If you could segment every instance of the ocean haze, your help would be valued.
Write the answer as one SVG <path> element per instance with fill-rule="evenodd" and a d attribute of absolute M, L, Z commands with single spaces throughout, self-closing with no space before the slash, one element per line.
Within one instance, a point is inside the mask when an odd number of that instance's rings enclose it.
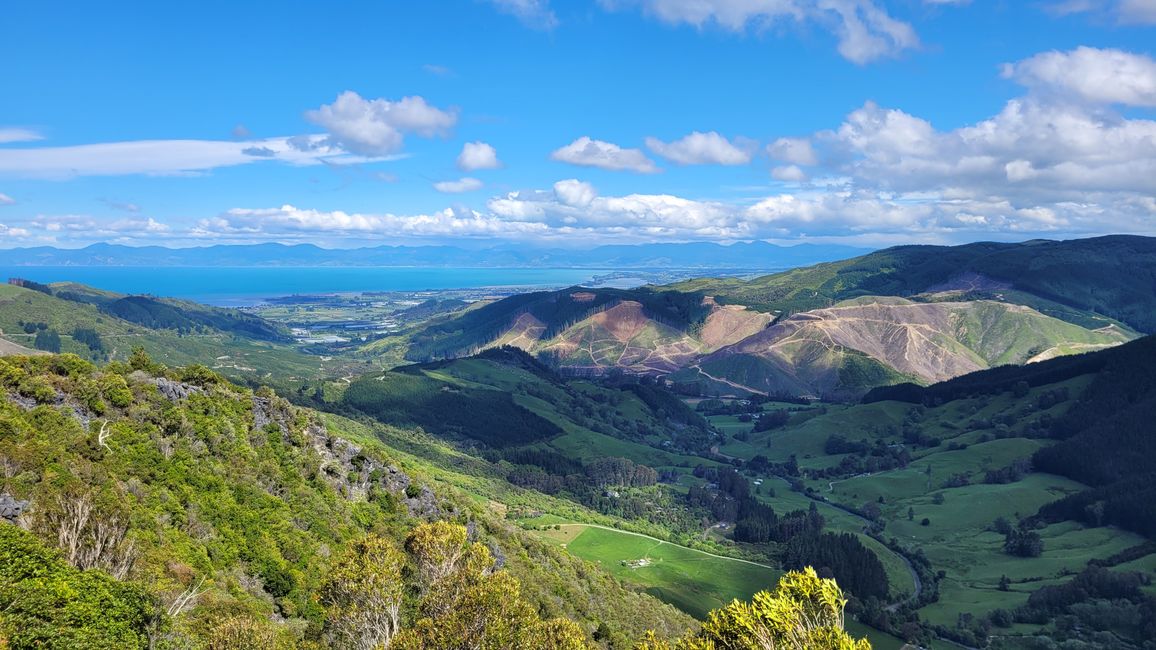
<path fill-rule="evenodd" d="M 737 243 L 729 245 L 702 242 L 669 244 L 609 245 L 585 249 L 574 249 L 503 245 L 478 250 L 456 246 L 382 246 L 346 249 L 327 249 L 311 244 L 288 245 L 276 243 L 179 248 L 156 246 L 136 247 L 102 243 L 76 249 L 37 247 L 0 250 L 0 266 L 174 266 L 197 267 L 231 266 L 328 267 L 557 268 L 611 269 L 633 268 L 662 269 L 728 269 L 775 270 L 859 256 L 872 250 L 840 245 L 803 244 L 792 246 L 780 246 L 764 242 Z"/>

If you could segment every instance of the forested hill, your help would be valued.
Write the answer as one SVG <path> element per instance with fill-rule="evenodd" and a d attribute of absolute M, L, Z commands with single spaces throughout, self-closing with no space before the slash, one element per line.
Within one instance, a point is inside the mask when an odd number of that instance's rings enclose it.
<path fill-rule="evenodd" d="M 174 330 L 185 333 L 212 329 L 262 341 L 285 342 L 291 340 L 289 331 L 283 327 L 254 315 L 232 309 L 213 307 L 189 301 L 144 295 L 125 295 L 98 289 L 75 283 L 61 283 L 45 284 L 14 278 L 9 283 L 67 301 L 93 305 L 102 313 L 153 329 Z"/>
<path fill-rule="evenodd" d="M 649 628 L 674 637 L 691 629 L 691 619 L 648 595 L 627 589 L 599 569 L 534 540 L 507 524 L 485 500 L 478 501 L 435 478 L 438 474 L 419 459 L 381 442 L 381 436 L 419 440 L 423 435 L 295 408 L 266 389 L 239 389 L 202 366 L 168 370 L 137 351 L 129 363 L 111 362 L 100 369 L 72 354 L 0 358 L 0 517 L 0 607 L 0 648 L 294 648 L 357 647 L 355 639 L 387 640 L 392 633 L 411 648 L 455 647 L 475 629 L 487 629 L 489 648 L 568 649 L 629 645 Z M 361 605 L 371 605 L 387 629 L 368 626 Z"/>
<path fill-rule="evenodd" d="M 999 295 L 1007 301 L 1029 305 L 1058 318 L 1080 322 L 1094 313 L 1116 319 L 1143 333 L 1156 333 L 1156 238 L 1120 235 L 1065 241 L 1037 240 L 1020 243 L 977 243 L 958 246 L 898 246 L 844 261 L 827 263 L 745 281 L 736 279 L 701 279 L 670 285 L 670 289 L 705 293 L 723 300 L 772 311 L 792 313 L 823 307 L 841 300 L 870 295 L 907 296 L 932 292 L 951 292 L 980 297 Z"/>
<path fill-rule="evenodd" d="M 1156 411 L 1156 336 L 1150 336 L 1112 349 L 1050 360 L 1021 367 L 1007 366 L 965 376 L 927 388 L 909 384 L 875 389 L 863 401 L 897 400 L 938 405 L 979 395 L 996 396 L 1006 392 L 1021 393 L 1082 378 L 1087 384 L 1061 416 L 1039 422 L 1042 435 L 1058 441 L 1035 452 L 1030 461 L 1036 470 L 1062 475 L 1092 487 L 1041 508 L 1039 517 L 1046 521 L 1078 520 L 1090 526 L 1115 525 L 1156 538 Z"/>

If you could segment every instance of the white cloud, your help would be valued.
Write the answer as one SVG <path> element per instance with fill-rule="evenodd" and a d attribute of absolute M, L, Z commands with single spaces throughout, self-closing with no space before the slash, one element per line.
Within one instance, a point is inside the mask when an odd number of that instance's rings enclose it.
<path fill-rule="evenodd" d="M 968 127 L 944 132 L 935 130 L 930 123 L 895 109 L 884 109 L 870 103 L 852 113 L 839 129 L 817 135 L 831 149 L 840 153 L 844 161 L 841 170 L 865 185 L 900 191 L 941 191 L 956 197 L 1013 196 L 1026 200 L 1079 200 L 1089 192 L 1156 193 L 1156 121 L 1128 119 L 1102 111 L 1090 111 L 1073 104 L 1047 104 L 1029 98 L 1010 101 L 998 115 Z"/>
<path fill-rule="evenodd" d="M 526 26 L 534 29 L 549 30 L 555 28 L 559 22 L 554 12 L 550 9 L 548 0 L 490 0 L 499 11 L 515 16 Z"/>
<path fill-rule="evenodd" d="M 29 237 L 31 233 L 26 228 L 20 228 L 10 227 L 4 224 L 0 224 L 0 238 L 7 239 L 23 239 Z"/>
<path fill-rule="evenodd" d="M 795 165 L 789 165 L 785 166 L 780 166 L 772 168 L 771 173 L 772 178 L 779 181 L 788 182 L 803 182 L 808 180 L 808 176 L 802 169 Z"/>
<path fill-rule="evenodd" d="M 25 224 L 30 229 L 50 233 L 56 236 L 65 235 L 69 238 L 80 238 L 92 240 L 104 238 L 120 238 L 125 236 L 146 235 L 158 235 L 170 233 L 173 229 L 168 225 L 151 218 L 131 218 L 111 220 L 98 219 L 88 215 L 38 215 Z"/>
<path fill-rule="evenodd" d="M 378 99 L 366 100 L 354 91 L 344 91 L 333 103 L 305 113 L 306 119 L 324 128 L 329 133 L 326 144 L 357 154 L 368 156 L 382 156 L 397 153 L 402 149 L 405 134 L 412 133 L 426 137 L 446 134 L 457 123 L 457 112 L 453 110 L 442 110 L 430 105 L 420 96 L 406 97 L 397 101 Z"/>
<path fill-rule="evenodd" d="M 779 160 L 796 165 L 810 166 L 818 163 L 818 158 L 809 139 L 805 138 L 780 138 L 766 147 L 770 156 Z"/>
<path fill-rule="evenodd" d="M 1156 61 L 1148 57 L 1113 49 L 1079 48 L 1068 52 L 1053 51 L 1039 54 L 1014 64 L 1004 65 L 1002 74 L 1040 93 L 1095 103 L 1151 107 L 1156 106 Z"/>
<path fill-rule="evenodd" d="M 1119 23 L 1147 25 L 1156 24 L 1156 0 L 1064 0 L 1046 6 L 1050 12 L 1061 16 L 1081 13 L 1104 14 L 1114 17 Z"/>
<path fill-rule="evenodd" d="M 362 162 L 369 159 L 349 155 L 343 150 L 329 146 L 324 136 L 296 136 L 249 141 L 173 140 L 130 141 L 58 147 L 0 148 L 0 176 L 12 176 L 54 179 L 65 179 L 81 176 L 95 176 L 139 174 L 161 176 L 196 175 L 217 168 L 249 164 L 266 161 L 271 157 L 288 164 L 303 165 L 319 164 L 324 161 L 343 162 Z"/>
<path fill-rule="evenodd" d="M 465 177 L 457 180 L 435 182 L 433 186 L 438 191 L 444 193 L 461 193 L 475 191 L 482 188 L 484 184 L 478 179 L 469 177 Z"/>
<path fill-rule="evenodd" d="M 753 155 L 750 141 L 740 141 L 741 147 L 714 131 L 705 133 L 695 131 L 679 140 L 667 143 L 652 137 L 646 138 L 646 145 L 655 154 L 681 165 L 709 164 L 728 165 L 740 165 L 749 163 Z"/>
<path fill-rule="evenodd" d="M 28 142 L 42 140 L 43 136 L 39 133 L 31 129 L 16 127 L 0 127 L 0 143 Z"/>
<path fill-rule="evenodd" d="M 837 36 L 839 53 L 854 63 L 863 64 L 920 46 L 918 37 L 910 24 L 894 19 L 876 0 L 602 0 L 603 6 L 612 9 L 627 6 L 640 6 L 644 12 L 670 24 L 688 24 L 700 29 L 712 24 L 734 32 L 769 30 L 783 23 L 799 25 L 813 23 L 831 30 Z"/>
<path fill-rule="evenodd" d="M 1122 22 L 1144 24 L 1156 24 L 1156 0 L 1120 0 L 1117 11 Z"/>
<path fill-rule="evenodd" d="M 655 173 L 659 171 L 653 162 L 639 149 L 624 149 L 615 144 L 583 136 L 570 144 L 556 150 L 550 155 L 553 160 L 584 166 L 590 166 L 615 171 L 631 171 L 639 173 Z"/>
<path fill-rule="evenodd" d="M 12 205 L 16 203 L 14 199 L 4 193 L 0 193 L 0 206 Z"/>
<path fill-rule="evenodd" d="M 562 204 L 574 207 L 588 207 L 598 195 L 596 189 L 589 183 L 580 181 L 576 179 L 567 179 L 555 183 L 553 187 L 554 194 Z"/>
<path fill-rule="evenodd" d="M 407 215 L 349 213 L 342 211 L 324 211 L 298 208 L 290 204 L 278 208 L 256 209 L 232 209 L 214 218 L 202 220 L 189 233 L 192 237 L 216 239 L 262 239 L 270 237 L 308 240 L 318 235 L 341 236 L 355 236 L 361 239 L 383 239 L 445 237 L 499 237 L 517 238 L 542 234 L 548 229 L 542 224 L 522 222 L 510 222 L 494 216 L 463 209 L 446 209 L 431 214 Z"/>
<path fill-rule="evenodd" d="M 461 171 L 469 171 L 500 168 L 502 165 L 498 158 L 494 147 L 484 142 L 477 141 L 465 143 L 461 152 L 457 158 L 456 164 Z"/>

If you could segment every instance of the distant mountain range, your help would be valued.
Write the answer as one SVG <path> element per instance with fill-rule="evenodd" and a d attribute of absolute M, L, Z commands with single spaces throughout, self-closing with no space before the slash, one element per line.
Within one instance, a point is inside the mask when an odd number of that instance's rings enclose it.
<path fill-rule="evenodd" d="M 600 246 L 592 249 L 575 249 L 498 246 L 478 250 L 451 246 L 382 246 L 351 249 L 326 249 L 310 244 L 287 245 L 274 243 L 180 248 L 153 246 L 137 247 L 100 243 L 77 249 L 38 247 L 0 250 L 0 266 L 229 266 L 246 267 L 261 266 L 412 267 L 597 268 L 619 269 L 630 268 L 645 269 L 688 268 L 772 270 L 783 269 L 858 256 L 871 250 L 846 246 L 803 244 L 789 247 L 760 242 L 726 245 L 711 243 L 685 243 Z"/>

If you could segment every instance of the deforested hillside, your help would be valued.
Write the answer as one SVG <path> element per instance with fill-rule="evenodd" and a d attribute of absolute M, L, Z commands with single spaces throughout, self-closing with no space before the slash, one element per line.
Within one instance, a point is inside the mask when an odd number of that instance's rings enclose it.
<path fill-rule="evenodd" d="M 1094 331 L 1044 315 L 1030 308 L 991 301 L 945 302 L 917 302 L 896 298 L 860 298 L 829 307 L 796 314 L 759 333 L 700 359 L 692 368 L 710 380 L 742 386 L 756 392 L 802 394 L 836 398 L 858 395 L 873 387 L 907 380 L 931 384 L 993 366 L 1026 363 L 1065 354 L 1114 346 L 1132 337 L 1122 329 L 1109 327 Z M 688 371 L 679 378 L 695 379 Z"/>
<path fill-rule="evenodd" d="M 418 361 L 465 356 L 489 347 L 512 345 L 543 356 L 563 366 L 598 372 L 617 367 L 639 372 L 672 372 L 698 355 L 741 340 L 770 324 L 771 316 L 737 306 L 722 306 L 699 294 L 641 288 L 632 290 L 574 288 L 553 292 L 539 292 L 514 296 L 467 312 L 448 321 L 429 326 L 411 337 L 407 358 Z"/>
<path fill-rule="evenodd" d="M 1035 307 L 1046 313 L 1073 322 L 1095 321 L 1097 315 L 1117 320 L 1142 333 L 1156 333 L 1156 238 L 1119 235 L 1067 241 L 1038 240 L 1018 243 L 983 242 L 958 246 L 897 246 L 852 259 L 816 265 L 746 281 L 738 279 L 703 279 L 670 285 L 670 289 L 705 293 L 726 301 L 785 314 L 826 307 L 835 302 L 856 297 L 877 295 L 910 297 L 927 292 L 950 290 L 979 297 L 994 297 Z"/>
<path fill-rule="evenodd" d="M 692 620 L 649 596 L 628 589 L 593 566 L 533 540 L 503 522 L 494 509 L 448 485 L 420 459 L 381 443 L 384 425 L 359 423 L 294 407 L 267 390 L 240 389 L 202 366 L 167 370 L 138 350 L 128 362 L 112 362 L 100 369 L 72 354 L 0 359 L 0 463 L 5 470 L 1 491 L 0 636 L 11 648 L 258 647 L 264 648 L 351 647 L 342 636 L 362 629 L 348 599 L 377 583 L 357 582 L 373 571 L 395 587 L 396 611 L 389 632 L 412 647 L 449 647 L 455 630 L 488 629 L 486 609 L 497 595 L 506 608 L 496 647 L 514 639 L 525 648 L 626 647 L 650 628 L 672 637 L 690 630 Z"/>

